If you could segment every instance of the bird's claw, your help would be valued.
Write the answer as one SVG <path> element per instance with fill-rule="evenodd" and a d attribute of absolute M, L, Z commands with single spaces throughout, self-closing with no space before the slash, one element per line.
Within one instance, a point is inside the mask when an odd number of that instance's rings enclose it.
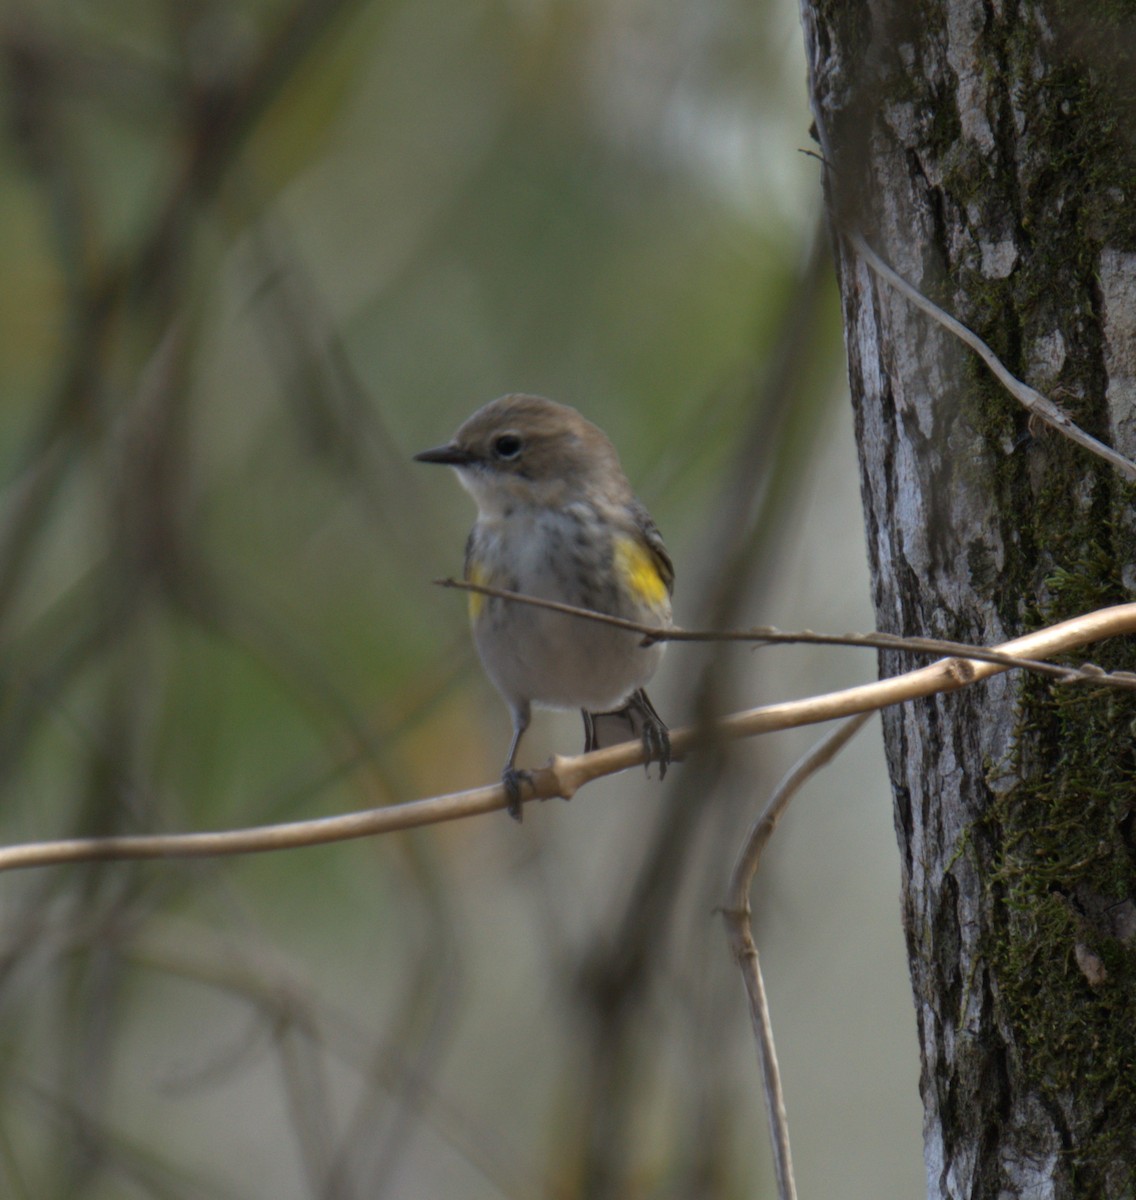
<path fill-rule="evenodd" d="M 507 796 L 507 811 L 512 818 L 519 822 L 523 821 L 522 804 L 522 788 L 525 784 L 532 785 L 532 776 L 530 772 L 507 766 L 504 770 L 502 776 L 502 783 Z"/>
<path fill-rule="evenodd" d="M 672 760 L 670 737 L 666 726 L 659 721 L 646 719 L 642 728 L 641 738 L 646 758 L 644 765 L 649 772 L 649 763 L 655 760 L 659 765 L 659 775 L 660 781 L 664 779 L 669 765 Z"/>

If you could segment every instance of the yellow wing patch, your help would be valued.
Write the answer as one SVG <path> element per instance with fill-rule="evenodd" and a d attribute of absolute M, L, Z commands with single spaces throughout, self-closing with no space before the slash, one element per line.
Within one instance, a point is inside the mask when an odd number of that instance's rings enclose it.
<path fill-rule="evenodd" d="M 630 537 L 620 537 L 615 540 L 614 555 L 615 568 L 626 584 L 639 600 L 653 607 L 661 607 L 666 603 L 669 592 L 668 586 L 655 556 L 649 548 Z"/>
<path fill-rule="evenodd" d="M 478 563 L 469 562 L 466 569 L 466 581 L 479 586 L 493 586 L 489 572 Z M 482 594 L 474 592 L 468 592 L 468 609 L 471 622 L 476 622 L 482 613 L 487 597 Z"/>

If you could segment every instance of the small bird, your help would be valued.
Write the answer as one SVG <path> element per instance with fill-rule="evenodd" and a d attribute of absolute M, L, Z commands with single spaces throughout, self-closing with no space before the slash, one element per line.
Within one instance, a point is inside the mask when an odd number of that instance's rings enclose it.
<path fill-rule="evenodd" d="M 644 506 L 634 496 L 613 445 L 602 431 L 569 406 L 531 395 L 510 394 L 489 402 L 467 419 L 449 443 L 414 455 L 417 461 L 450 465 L 477 504 L 478 514 L 466 544 L 464 576 L 468 582 L 569 604 L 663 628 L 670 627 L 674 569 L 659 532 Z M 642 635 L 576 616 L 471 592 L 469 606 L 473 636 L 484 668 L 511 711 L 513 734 L 502 776 L 511 816 L 521 820 L 521 785 L 529 774 L 516 768 L 517 748 L 530 722 L 532 705 L 582 709 L 586 751 L 600 748 L 603 740 L 620 730 L 642 739 L 647 756 L 658 761 L 662 777 L 671 758 L 669 732 L 643 690 L 662 660 L 663 642 L 644 646 Z"/>

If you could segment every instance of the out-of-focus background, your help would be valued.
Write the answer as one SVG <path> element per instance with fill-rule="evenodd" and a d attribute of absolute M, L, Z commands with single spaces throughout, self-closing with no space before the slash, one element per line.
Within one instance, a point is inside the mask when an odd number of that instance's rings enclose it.
<path fill-rule="evenodd" d="M 0 664 L 0 837 L 7 842 L 85 834 L 214 829 L 317 816 L 483 784 L 499 774 L 508 716 L 474 661 L 461 597 L 430 582 L 458 571 L 472 506 L 449 473 L 410 462 L 495 394 L 528 389 L 572 403 L 608 430 L 678 566 L 676 617 L 685 626 L 771 624 L 839 631 L 872 626 L 837 307 L 822 233 L 795 5 L 788 0 L 29 0 L 4 7 L 0 187 Z M 368 842 L 234 861 L 96 865 L 0 877 L 0 1196 L 26 1198 L 746 1197 L 772 1194 L 766 1127 L 743 995 L 715 910 L 746 825 L 816 730 L 713 749 L 658 779 L 628 772 L 560 803 Z M 803 1196 L 900 1197 L 922 1192 L 916 1040 L 896 902 L 899 874 L 877 728 L 872 727 L 796 801 L 767 854 L 753 896 Z M 876 665 L 863 651 L 674 647 L 651 693 L 670 723 L 869 680 Z M 578 716 L 539 713 L 523 750 L 528 762 L 581 748 Z"/>

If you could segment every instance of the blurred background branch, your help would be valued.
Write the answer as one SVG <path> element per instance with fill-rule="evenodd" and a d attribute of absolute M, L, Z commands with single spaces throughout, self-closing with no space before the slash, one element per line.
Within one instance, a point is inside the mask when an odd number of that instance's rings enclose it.
<path fill-rule="evenodd" d="M 610 432 L 679 563 L 678 616 L 684 624 L 786 623 L 851 629 L 870 625 L 837 316 L 819 227 L 815 167 L 795 151 L 808 137 L 800 37 L 792 4 L 545 0 L 237 0 L 12 0 L 0 16 L 0 236 L 7 272 L 0 304 L 0 837 L 5 843 L 282 822 L 460 789 L 492 776 L 504 718 L 487 696 L 455 604 L 428 581 L 457 567 L 469 514 L 460 492 L 413 473 L 406 459 L 494 394 L 529 389 L 575 404 Z M 74 1200 L 108 1197 L 737 1196 L 768 1176 L 742 1006 L 710 912 L 749 809 L 802 746 L 707 752 L 658 785 L 627 774 L 516 829 L 492 822 L 238 864 L 142 863 L 3 879 L 0 896 L 0 1194 Z M 863 803 L 841 803 L 803 847 L 788 829 L 758 884 L 767 980 L 803 1021 L 783 1032 L 784 1073 L 818 1107 L 794 1146 L 804 1194 L 910 1194 L 920 1179 L 913 1029 L 894 904 L 894 856 L 881 771 L 865 738 L 863 757 L 841 775 Z M 657 698 L 672 724 L 863 680 L 862 656 L 828 651 L 746 651 L 672 647 Z M 862 992 L 842 970 L 854 1039 L 828 1018 L 819 971 L 840 961 L 850 926 L 874 932 L 860 950 Z M 541 715 L 527 745 L 533 764 L 579 748 L 576 722 Z M 818 877 L 846 896 L 836 914 Z M 887 1097 L 871 1114 L 851 1097 Z"/>

